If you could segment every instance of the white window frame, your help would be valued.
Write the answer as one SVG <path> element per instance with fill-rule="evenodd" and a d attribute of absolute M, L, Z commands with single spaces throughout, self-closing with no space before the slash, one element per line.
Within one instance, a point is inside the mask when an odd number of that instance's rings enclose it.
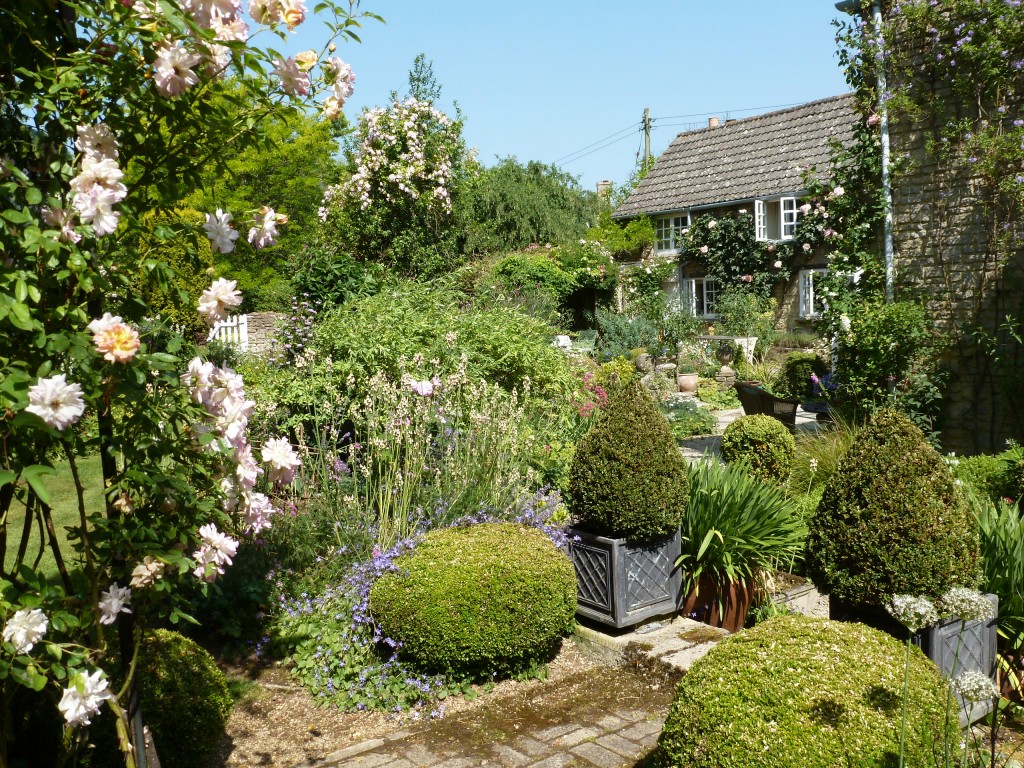
<path fill-rule="evenodd" d="M 689 213 L 670 216 L 655 218 L 656 242 L 656 249 L 659 254 L 677 253 L 681 245 L 681 231 L 689 225 Z M 667 233 L 668 248 L 661 246 Z"/>
<path fill-rule="evenodd" d="M 816 276 L 824 277 L 830 271 L 826 268 L 808 268 L 800 270 L 798 279 L 799 287 L 799 318 L 804 319 L 816 319 L 821 316 L 821 312 L 816 310 L 816 292 L 815 288 Z"/>
<path fill-rule="evenodd" d="M 716 319 L 720 316 L 714 311 L 718 290 L 715 280 L 711 278 L 691 278 L 680 281 L 680 298 L 683 303 L 695 317 L 706 319 Z M 701 298 L 701 307 L 705 309 L 709 306 L 709 296 L 712 312 L 697 313 L 697 301 L 698 291 Z"/>
<path fill-rule="evenodd" d="M 757 198 L 754 202 L 754 214 L 755 240 L 764 242 L 768 240 L 767 214 L 765 201 Z"/>
<path fill-rule="evenodd" d="M 792 239 L 795 235 L 798 211 L 797 204 L 797 198 L 793 197 L 782 197 L 780 200 L 780 227 L 781 239 L 785 240 Z"/>

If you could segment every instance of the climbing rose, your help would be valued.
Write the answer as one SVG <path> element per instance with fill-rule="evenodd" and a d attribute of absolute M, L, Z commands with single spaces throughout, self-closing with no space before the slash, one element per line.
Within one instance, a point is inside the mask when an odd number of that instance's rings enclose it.
<path fill-rule="evenodd" d="M 242 301 L 241 292 L 236 289 L 236 281 L 219 278 L 207 289 L 201 295 L 198 307 L 198 312 L 206 317 L 208 323 L 213 323 L 224 319 L 227 314 L 227 309 L 239 306 Z"/>
<path fill-rule="evenodd" d="M 309 75 L 302 71 L 294 58 L 289 57 L 286 60 L 274 60 L 274 74 L 280 78 L 282 91 L 291 96 L 304 96 L 309 93 L 310 85 Z"/>
<path fill-rule="evenodd" d="M 243 517 L 245 524 L 245 530 L 249 535 L 254 535 L 271 527 L 270 517 L 276 511 L 266 494 L 255 492 L 248 495 L 247 503 L 243 512 Z"/>
<path fill-rule="evenodd" d="M 232 252 L 235 247 L 234 241 L 239 237 L 239 233 L 231 227 L 232 216 L 218 208 L 214 214 L 206 214 L 206 220 L 203 227 L 214 249 L 223 254 Z"/>
<path fill-rule="evenodd" d="M 290 443 L 284 438 L 269 438 L 262 447 L 262 456 L 263 462 L 269 465 L 268 479 L 279 484 L 288 484 L 293 481 L 296 467 L 301 466 L 301 460 L 295 452 Z"/>
<path fill-rule="evenodd" d="M 839 197 L 845 194 L 845 189 L 841 186 L 836 186 L 832 192 L 832 197 Z"/>
<path fill-rule="evenodd" d="M 147 555 L 143 559 L 133 570 L 130 586 L 137 589 L 143 588 L 152 584 L 162 576 L 165 567 L 164 563 L 155 559 L 151 556 Z"/>
<path fill-rule="evenodd" d="M 278 235 L 277 225 L 287 223 L 288 219 L 287 215 L 277 213 L 271 208 L 264 206 L 253 220 L 255 227 L 250 228 L 248 235 L 248 241 L 256 247 L 261 248 L 274 245 Z"/>
<path fill-rule="evenodd" d="M 166 43 L 161 45 L 157 48 L 157 57 L 154 63 L 155 76 L 154 82 L 160 95 L 166 98 L 175 98 L 198 83 L 198 77 L 192 70 L 201 60 L 199 55 L 186 50 L 180 41 L 173 44 Z"/>
<path fill-rule="evenodd" d="M 304 21 L 306 16 L 306 9 L 303 0 L 284 0 L 281 4 L 282 8 L 282 16 L 289 29 L 292 30 Z"/>
<path fill-rule="evenodd" d="M 77 126 L 78 137 L 75 142 L 75 147 L 86 156 L 96 159 L 116 159 L 118 155 L 117 149 L 119 145 L 110 128 L 104 123 L 90 126 L 86 125 Z"/>
<path fill-rule="evenodd" d="M 89 725 L 91 717 L 97 714 L 103 701 L 114 699 L 113 693 L 108 689 L 108 682 L 104 677 L 102 670 L 96 670 L 92 673 L 74 674 L 70 679 L 70 685 L 65 689 L 58 707 L 70 726 Z"/>
<path fill-rule="evenodd" d="M 98 352 L 109 362 L 127 363 L 134 357 L 140 346 L 140 340 L 138 332 L 131 326 L 123 322 L 119 316 L 112 316 L 108 313 L 104 313 L 103 317 L 93 321 L 89 324 L 88 328 L 93 334 L 93 341 Z"/>
<path fill-rule="evenodd" d="M 238 541 L 221 532 L 212 524 L 208 524 L 199 528 L 199 535 L 203 542 L 199 549 L 193 553 L 193 557 L 197 562 L 197 566 L 193 572 L 196 577 L 205 581 L 212 581 L 219 575 L 224 574 L 224 565 L 231 565 L 239 545 Z"/>
<path fill-rule="evenodd" d="M 28 390 L 30 404 L 25 410 L 38 416 L 51 427 L 61 430 L 74 423 L 84 414 L 85 407 L 83 399 L 81 386 L 76 383 L 67 384 L 65 374 L 58 374 L 45 379 L 40 379 Z"/>
<path fill-rule="evenodd" d="M 307 50 L 296 55 L 294 59 L 300 70 L 305 72 L 311 70 L 316 64 L 318 60 L 318 56 L 315 50 Z"/>
<path fill-rule="evenodd" d="M 16 612 L 10 619 L 4 627 L 2 635 L 4 642 L 9 642 L 13 644 L 17 654 L 29 653 L 33 646 L 45 635 L 48 625 L 48 620 L 40 609 L 23 609 Z"/>
<path fill-rule="evenodd" d="M 131 599 L 131 588 L 122 587 L 115 582 L 110 586 L 108 590 L 102 593 L 98 605 L 101 612 L 100 623 L 106 625 L 113 624 L 119 613 L 131 613 L 129 606 Z"/>
<path fill-rule="evenodd" d="M 249 7 L 249 13 L 253 20 L 260 24 L 271 25 L 275 24 L 281 20 L 283 11 L 281 0 L 251 0 Z"/>

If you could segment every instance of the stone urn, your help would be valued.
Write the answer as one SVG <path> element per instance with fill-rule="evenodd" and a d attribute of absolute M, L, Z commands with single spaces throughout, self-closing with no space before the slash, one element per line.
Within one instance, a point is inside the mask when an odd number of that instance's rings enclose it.
<path fill-rule="evenodd" d="M 696 392 L 699 381 L 699 374 L 695 372 L 677 372 L 676 377 L 677 388 L 680 393 L 692 394 Z"/>

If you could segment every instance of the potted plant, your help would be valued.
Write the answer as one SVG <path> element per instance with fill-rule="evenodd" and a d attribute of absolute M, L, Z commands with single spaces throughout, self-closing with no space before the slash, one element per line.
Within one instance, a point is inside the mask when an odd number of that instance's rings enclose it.
<path fill-rule="evenodd" d="M 677 390 L 683 393 L 695 393 L 699 382 L 699 373 L 696 366 L 691 361 L 681 361 L 677 364 L 676 375 Z"/>
<path fill-rule="evenodd" d="M 682 577 L 673 565 L 680 552 L 679 523 L 687 502 L 687 467 L 677 448 L 667 421 L 638 382 L 634 380 L 611 390 L 608 403 L 577 446 L 570 469 L 569 489 L 573 524 L 571 554 L 576 569 L 578 584 L 578 615 L 618 628 L 633 625 L 651 616 L 675 612 Z"/>
<path fill-rule="evenodd" d="M 808 576 L 829 599 L 832 619 L 862 621 L 905 640 L 908 631 L 887 610 L 896 594 L 940 600 L 953 588 L 978 586 L 981 573 L 978 524 L 948 466 L 908 417 L 889 408 L 876 413 L 861 431 L 824 486 L 822 498 L 810 520 L 805 555 Z M 989 674 L 994 663 L 996 640 L 994 619 L 964 627 L 957 618 L 916 632 L 914 640 L 945 674 L 975 667 Z M 963 647 L 957 650 L 963 629 Z"/>
<path fill-rule="evenodd" d="M 791 563 L 803 546 L 807 530 L 797 506 L 779 488 L 759 482 L 741 465 L 727 468 L 716 461 L 704 460 L 690 469 L 688 506 L 681 525 L 681 553 L 676 562 L 682 569 L 681 609 L 692 618 L 734 632 L 742 628 L 755 594 L 765 583 L 765 576 L 781 564 Z"/>

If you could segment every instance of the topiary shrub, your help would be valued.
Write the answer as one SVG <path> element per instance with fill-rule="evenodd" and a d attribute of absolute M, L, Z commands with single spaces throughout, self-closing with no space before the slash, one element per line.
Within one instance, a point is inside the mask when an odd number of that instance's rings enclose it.
<path fill-rule="evenodd" d="M 747 768 L 877 768 L 896 764 L 899 752 L 906 648 L 896 640 L 864 625 L 834 622 L 797 616 L 779 616 L 721 641 L 681 679 L 660 737 L 654 763 L 661 768 L 716 768 L 735 765 Z M 910 659 L 905 758 L 907 768 L 935 765 L 935 749 L 942 753 L 946 690 L 937 670 L 916 647 Z M 960 735 L 955 710 L 949 720 L 951 747 L 956 754 Z"/>
<path fill-rule="evenodd" d="M 923 433 L 903 414 L 887 409 L 878 412 L 863 428 L 824 487 L 822 498 L 809 524 L 806 557 L 808 574 L 820 589 L 843 603 L 883 606 L 893 594 L 910 594 L 937 598 L 953 586 L 976 586 L 980 572 L 978 527 L 946 463 L 928 443 Z"/>
<path fill-rule="evenodd" d="M 723 434 L 721 447 L 722 455 L 727 464 L 746 462 L 752 475 L 766 482 L 783 482 L 789 476 L 795 456 L 795 438 L 781 422 L 767 415 L 757 414 L 739 418 L 727 426 Z"/>
<path fill-rule="evenodd" d="M 607 537 L 646 540 L 669 534 L 679 526 L 688 495 L 686 465 L 677 448 L 667 421 L 644 391 L 642 383 L 634 381 L 611 391 L 607 405 L 578 444 L 570 470 L 569 486 L 574 523 L 585 530 Z"/>
<path fill-rule="evenodd" d="M 158 629 L 147 635 L 143 642 L 137 669 L 141 684 L 141 705 L 145 722 L 149 726 L 161 765 L 167 768 L 191 768 L 204 764 L 214 752 L 224 732 L 232 702 L 225 676 L 209 653 L 194 641 L 176 632 Z M 125 765 L 119 749 L 112 715 L 105 709 L 89 731 L 96 748 L 87 754 L 87 764 L 92 768 L 114 768 Z"/>
<path fill-rule="evenodd" d="M 773 390 L 778 396 L 792 399 L 807 400 L 813 399 L 816 395 L 811 376 L 823 377 L 829 370 L 828 364 L 815 354 L 810 352 L 793 352 L 786 356 L 779 374 L 774 384 Z"/>
<path fill-rule="evenodd" d="M 573 630 L 576 607 L 576 580 L 572 563 L 544 534 L 535 529 L 509 523 L 487 524 L 433 530 L 409 553 L 395 560 L 396 572 L 385 574 L 371 587 L 370 612 L 383 634 L 401 643 L 401 653 L 426 671 L 486 676 L 515 673 L 547 659 L 557 648 L 560 638 Z"/>

